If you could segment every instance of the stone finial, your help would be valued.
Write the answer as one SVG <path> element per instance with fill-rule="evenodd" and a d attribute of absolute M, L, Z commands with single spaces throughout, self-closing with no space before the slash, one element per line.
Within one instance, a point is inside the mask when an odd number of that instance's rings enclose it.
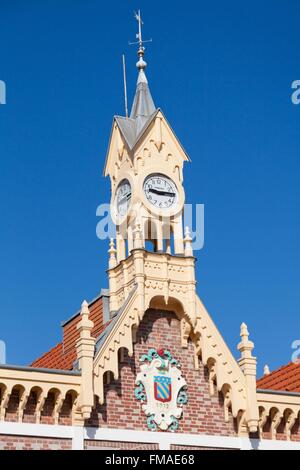
<path fill-rule="evenodd" d="M 252 351 L 254 348 L 254 343 L 247 338 L 249 338 L 249 334 L 247 325 L 244 323 L 241 324 L 240 333 L 241 341 L 238 345 L 238 349 L 241 353 L 241 357 L 244 358 L 248 358 L 252 357 Z"/>
<path fill-rule="evenodd" d="M 193 256 L 192 239 L 190 232 L 190 230 L 188 226 L 186 226 L 185 229 L 185 236 L 184 240 L 185 248 L 185 256 Z"/>
<path fill-rule="evenodd" d="M 246 342 L 249 336 L 248 328 L 246 324 L 244 322 L 241 324 L 240 331 L 240 336 L 242 340 L 242 341 Z"/>
<path fill-rule="evenodd" d="M 84 300 L 81 305 L 80 320 L 77 326 L 77 328 L 80 332 L 80 337 L 85 338 L 91 337 L 90 336 L 90 332 L 93 327 L 93 323 L 89 318 L 90 311 L 89 310 L 88 304 L 86 300 Z"/>
<path fill-rule="evenodd" d="M 266 364 L 264 367 L 264 372 L 263 370 L 264 376 L 265 376 L 270 374 L 270 370 L 268 365 Z"/>
<path fill-rule="evenodd" d="M 110 246 L 108 251 L 109 255 L 109 269 L 116 267 L 117 263 L 116 252 L 115 243 L 113 238 L 111 238 L 109 247 Z"/>
<path fill-rule="evenodd" d="M 85 300 L 84 300 L 81 305 L 81 315 L 89 315 L 89 313 L 88 302 Z"/>

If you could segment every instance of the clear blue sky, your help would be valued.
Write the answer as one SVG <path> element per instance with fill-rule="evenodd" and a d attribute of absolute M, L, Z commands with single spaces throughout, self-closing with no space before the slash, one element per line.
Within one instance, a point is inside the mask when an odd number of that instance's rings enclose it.
<path fill-rule="evenodd" d="M 144 35 L 153 39 L 146 52 L 148 78 L 155 104 L 162 109 L 194 162 L 185 168 L 185 183 L 188 202 L 205 203 L 205 248 L 197 254 L 198 292 L 235 355 L 240 323 L 244 321 L 248 324 L 261 371 L 265 362 L 273 368 L 288 362 L 291 356 L 291 341 L 300 338 L 300 253 L 299 249 L 300 157 L 300 107 L 291 103 L 291 82 L 300 78 L 299 25 L 300 1 L 269 0 L 246 2 L 235 0 L 209 2 L 199 1 L 122 1 L 108 2 L 97 0 L 2 0 L 0 7 L 0 79 L 7 83 L 7 104 L 0 107 L 0 207 L 1 213 L 0 252 L 1 338 L 7 342 L 8 363 L 26 364 L 61 340 L 60 322 L 75 313 L 84 298 L 90 300 L 107 284 L 106 273 L 108 244 L 96 238 L 96 208 L 101 202 L 108 201 L 110 193 L 109 181 L 101 177 L 113 114 L 123 114 L 121 53 L 127 54 L 128 85 L 131 104 L 136 80 L 136 48 L 128 48 L 128 40 L 134 40 L 136 27 L 132 11 L 140 7 L 144 18 Z"/>

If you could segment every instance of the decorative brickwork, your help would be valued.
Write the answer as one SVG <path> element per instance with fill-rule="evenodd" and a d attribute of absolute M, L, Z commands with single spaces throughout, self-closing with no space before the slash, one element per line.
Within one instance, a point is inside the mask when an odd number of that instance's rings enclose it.
<path fill-rule="evenodd" d="M 98 405 L 93 412 L 92 417 L 86 424 L 90 426 L 94 426 L 140 430 L 147 430 L 146 419 L 140 404 L 134 396 L 135 378 L 140 366 L 139 361 L 140 356 L 147 352 L 149 348 L 168 348 L 172 354 L 181 364 L 181 368 L 187 382 L 189 399 L 184 408 L 182 419 L 180 419 L 178 432 L 187 433 L 199 433 L 213 435 L 236 436 L 236 430 L 231 414 L 228 423 L 225 422 L 222 396 L 216 392 L 212 398 L 209 393 L 208 373 L 201 363 L 198 372 L 194 366 L 194 351 L 190 342 L 187 348 L 182 348 L 180 338 L 180 323 L 175 314 L 167 311 L 147 310 L 138 330 L 137 340 L 134 346 L 134 355 L 130 358 L 125 352 L 121 365 L 120 376 L 117 381 L 111 380 L 109 384 L 105 384 L 105 402 L 103 406 Z"/>

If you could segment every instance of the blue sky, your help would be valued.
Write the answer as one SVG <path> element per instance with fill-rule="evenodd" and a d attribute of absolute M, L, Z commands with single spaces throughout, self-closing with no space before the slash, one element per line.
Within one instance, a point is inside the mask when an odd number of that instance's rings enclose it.
<path fill-rule="evenodd" d="M 300 262 L 299 239 L 300 106 L 293 105 L 290 98 L 292 80 L 300 79 L 299 26 L 300 4 L 297 0 L 286 2 L 275 0 L 243 2 L 233 0 L 209 2 L 165 0 L 131 2 L 118 0 L 113 3 L 96 0 L 2 0 L 0 8 L 0 78 L 7 84 L 7 104 L 0 106 L 0 207 L 1 213 L 0 252 L 1 338 L 7 342 L 7 362 L 25 365 L 61 340 L 60 323 L 76 312 L 84 298 L 91 299 L 107 284 L 106 276 L 108 243 L 96 238 L 96 207 L 110 198 L 109 181 L 101 177 L 113 114 L 123 114 L 123 97 L 121 55 L 125 51 L 127 59 L 129 99 L 131 103 L 136 81 L 136 48 L 128 46 L 128 40 L 134 40 L 136 28 L 132 9 L 141 8 L 144 19 L 144 35 L 154 40 L 146 49 L 147 74 L 155 104 L 161 107 L 192 159 L 192 164 L 185 167 L 187 203 L 205 203 L 205 248 L 197 253 L 198 292 L 235 355 L 240 323 L 244 321 L 248 324 L 261 371 L 266 362 L 272 369 L 290 361 L 292 340 L 300 339 Z"/>

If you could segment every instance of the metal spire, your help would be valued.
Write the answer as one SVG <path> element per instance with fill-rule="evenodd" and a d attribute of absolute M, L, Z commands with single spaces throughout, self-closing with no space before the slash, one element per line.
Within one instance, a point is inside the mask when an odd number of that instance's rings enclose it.
<path fill-rule="evenodd" d="M 143 23 L 140 10 L 134 15 L 138 23 L 138 32 L 136 35 L 137 41 L 133 43 L 129 43 L 130 45 L 137 44 L 139 47 L 137 52 L 139 59 L 136 65 L 139 71 L 138 79 L 137 83 L 137 87 L 131 111 L 130 117 L 137 120 L 136 124 L 138 133 L 145 124 L 148 119 L 155 111 L 155 106 L 148 86 L 148 82 L 144 71 L 147 65 L 144 59 L 144 52 L 145 50 L 144 43 L 153 41 L 151 39 L 147 40 L 143 40 L 142 33 L 142 27 Z"/>
<path fill-rule="evenodd" d="M 132 43 L 130 41 L 128 45 L 138 45 L 138 49 L 137 53 L 139 58 L 136 65 L 139 71 L 135 94 L 129 119 L 127 116 L 127 100 L 125 99 L 126 117 L 114 116 L 121 132 L 130 148 L 132 149 L 143 131 L 153 118 L 157 110 L 155 106 L 151 95 L 146 76 L 144 71 L 147 65 L 143 57 L 145 49 L 144 44 L 148 42 L 152 42 L 152 39 L 147 40 L 143 40 L 142 31 L 142 27 L 143 23 L 140 10 L 138 12 L 133 14 L 138 23 L 138 32 L 136 35 L 137 41 Z M 126 90 L 126 80 L 124 83 L 125 98 L 127 95 Z"/>

